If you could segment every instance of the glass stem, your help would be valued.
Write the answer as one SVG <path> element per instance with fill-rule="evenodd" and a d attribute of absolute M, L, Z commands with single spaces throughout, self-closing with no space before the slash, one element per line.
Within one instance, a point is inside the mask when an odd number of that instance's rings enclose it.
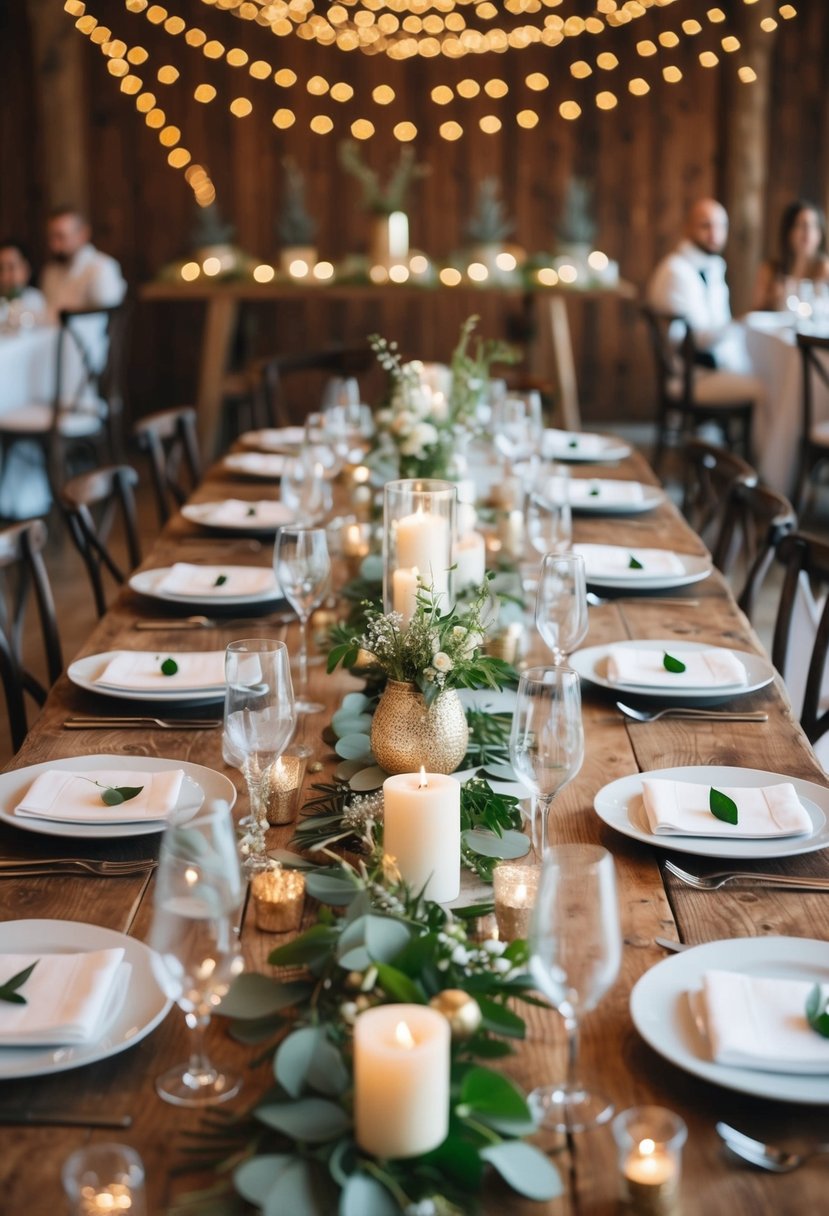
<path fill-rule="evenodd" d="M 578 1068 L 580 1029 L 578 1020 L 574 1015 L 564 1018 L 568 1041 L 567 1072 L 566 1083 L 568 1094 L 573 1095 L 579 1089 Z"/>
<path fill-rule="evenodd" d="M 549 815 L 554 795 L 549 795 L 538 798 L 538 821 L 539 857 L 542 861 L 549 846 Z"/>
<path fill-rule="evenodd" d="M 300 635 L 299 672 L 300 700 L 307 700 L 308 686 L 308 668 L 307 635 L 308 615 L 299 615 Z"/>
<path fill-rule="evenodd" d="M 204 1042 L 207 1029 L 210 1023 L 210 1015 L 190 1012 L 186 1016 L 186 1021 L 190 1031 L 190 1038 L 191 1044 L 188 1067 L 188 1073 L 197 1085 L 208 1085 L 216 1073 L 205 1052 Z"/>

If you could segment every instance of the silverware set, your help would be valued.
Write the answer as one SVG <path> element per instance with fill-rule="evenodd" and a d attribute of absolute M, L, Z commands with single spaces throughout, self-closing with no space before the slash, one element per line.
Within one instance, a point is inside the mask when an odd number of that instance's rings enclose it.
<path fill-rule="evenodd" d="M 221 726 L 221 720 L 212 718 L 160 718 L 144 716 L 129 717 L 121 716 L 71 716 L 63 722 L 64 729 L 73 730 L 102 729 L 157 729 L 174 731 L 179 730 L 210 730 Z"/>
<path fill-rule="evenodd" d="M 642 723 L 648 723 L 658 721 L 664 718 L 691 719 L 717 721 L 731 721 L 764 722 L 768 721 L 768 714 L 762 711 L 723 711 L 682 706 L 669 707 L 655 711 L 647 711 L 635 708 L 617 700 L 616 706 L 627 718 Z"/>
<path fill-rule="evenodd" d="M 723 1122 L 717 1122 L 716 1131 L 731 1152 L 752 1164 L 774 1173 L 790 1173 L 816 1156 L 829 1154 L 829 1144 L 814 1142 L 806 1146 L 800 1152 L 788 1150 L 778 1146 L 757 1141 Z"/>
<path fill-rule="evenodd" d="M 730 871 L 720 871 L 705 875 L 696 875 L 684 870 L 668 859 L 664 863 L 666 871 L 687 885 L 697 890 L 707 891 L 716 890 L 731 884 L 738 884 L 804 891 L 829 891 L 829 880 L 825 879 L 782 875 L 762 872 Z"/>

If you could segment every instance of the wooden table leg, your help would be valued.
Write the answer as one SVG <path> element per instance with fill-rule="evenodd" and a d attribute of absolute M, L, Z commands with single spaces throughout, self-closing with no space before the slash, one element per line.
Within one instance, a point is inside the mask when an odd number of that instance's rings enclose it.
<path fill-rule="evenodd" d="M 564 429 L 576 431 L 581 429 L 581 419 L 578 398 L 576 374 L 566 300 L 562 295 L 552 295 L 549 299 L 549 314 L 555 372 L 559 391 L 560 420 Z"/>
<path fill-rule="evenodd" d="M 209 298 L 206 305 L 206 314 L 203 331 L 196 404 L 199 439 L 202 456 L 207 462 L 215 456 L 220 429 L 223 379 L 228 366 L 230 349 L 238 318 L 238 301 L 231 296 L 218 293 Z"/>

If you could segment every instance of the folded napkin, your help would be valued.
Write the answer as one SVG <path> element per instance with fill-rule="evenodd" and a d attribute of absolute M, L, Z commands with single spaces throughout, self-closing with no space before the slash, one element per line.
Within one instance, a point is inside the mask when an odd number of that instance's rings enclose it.
<path fill-rule="evenodd" d="M 174 564 L 157 585 L 157 590 L 170 594 L 192 597 L 260 596 L 270 592 L 276 595 L 276 583 L 273 571 L 267 568 L 250 566 L 211 566 L 182 563 Z M 223 583 L 216 582 L 223 577 Z"/>
<path fill-rule="evenodd" d="M 685 672 L 669 672 L 664 666 L 665 650 L 651 649 L 644 645 L 640 647 L 611 647 L 608 652 L 607 678 L 613 683 L 646 687 L 702 689 L 746 685 L 748 681 L 746 671 L 741 661 L 731 652 L 720 648 L 697 651 L 678 650 L 675 655 L 686 667 Z"/>
<path fill-rule="evenodd" d="M 692 1006 L 707 1036 L 714 1061 L 723 1065 L 758 1069 L 764 1071 L 810 1075 L 829 1074 L 829 1041 L 811 1028 L 805 1015 L 805 1004 L 814 983 L 807 981 L 758 977 L 725 971 L 713 970 L 704 974 L 702 992 L 692 995 Z"/>
<path fill-rule="evenodd" d="M 16 814 L 23 817 L 42 818 L 71 823 L 120 823 L 144 821 L 160 821 L 166 819 L 177 805 L 185 772 L 179 769 L 156 772 L 101 769 L 87 772 L 74 772 L 62 769 L 52 769 L 39 774 L 14 810 Z M 114 806 L 108 806 L 102 800 L 103 790 L 108 787 L 143 787 L 137 796 Z"/>
<path fill-rule="evenodd" d="M 104 670 L 96 679 L 95 683 L 114 688 L 132 690 L 171 691 L 223 687 L 225 682 L 224 669 L 225 651 L 177 653 L 165 652 L 116 651 Z M 165 675 L 160 668 L 167 659 L 173 659 L 179 669 L 172 675 Z"/>
<path fill-rule="evenodd" d="M 667 834 L 731 838 L 766 838 L 812 833 L 812 821 L 791 783 L 781 782 L 762 787 L 715 787 L 736 802 L 739 822 L 733 826 L 717 818 L 709 809 L 710 785 L 646 777 L 643 781 L 643 801 L 651 831 L 657 834 Z"/>
<path fill-rule="evenodd" d="M 643 487 L 639 482 L 614 480 L 597 480 L 585 478 L 574 478 L 570 480 L 569 497 L 571 504 L 584 505 L 594 503 L 603 504 L 630 504 L 641 503 L 644 499 Z"/>
<path fill-rule="evenodd" d="M 560 455 L 575 454 L 589 456 L 603 454 L 607 447 L 607 442 L 605 437 L 601 435 L 590 433 L 568 432 L 554 428 L 547 428 L 544 432 L 542 444 L 542 454 L 546 457 Z"/>
<path fill-rule="evenodd" d="M 597 577 L 602 575 L 615 577 L 626 576 L 645 578 L 657 575 L 682 575 L 685 571 L 685 567 L 681 559 L 674 553 L 660 549 L 638 548 L 593 544 L 578 544 L 573 546 L 573 551 L 583 556 L 587 575 Z M 635 558 L 643 568 L 630 568 L 631 557 Z"/>
<path fill-rule="evenodd" d="M 250 501 L 234 499 L 228 499 L 224 501 L 206 504 L 202 518 L 204 523 L 233 527 L 278 527 L 295 521 L 295 515 L 283 502 L 266 500 Z"/>
<path fill-rule="evenodd" d="M 132 967 L 124 961 L 124 949 L 116 948 L 82 953 L 58 954 L 0 954 L 0 982 L 5 982 L 35 962 L 34 970 L 18 991 L 26 1000 L 25 1006 L 0 1001 L 0 1047 L 83 1044 L 99 1039 L 123 1002 Z"/>
<path fill-rule="evenodd" d="M 298 448 L 303 444 L 305 437 L 304 427 L 298 426 L 290 426 L 281 428 L 266 428 L 245 433 L 240 437 L 240 441 L 246 448 L 254 448 L 264 452 L 281 452 L 287 449 Z"/>
<path fill-rule="evenodd" d="M 250 451 L 246 452 L 232 453 L 224 458 L 223 465 L 229 470 L 253 476 L 278 479 L 284 474 L 288 457 L 276 454 L 269 454 Z"/>

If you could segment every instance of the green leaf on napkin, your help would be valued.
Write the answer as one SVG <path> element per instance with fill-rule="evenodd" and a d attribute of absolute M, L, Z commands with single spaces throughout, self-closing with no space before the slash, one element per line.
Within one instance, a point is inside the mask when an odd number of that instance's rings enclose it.
<path fill-rule="evenodd" d="M 108 806 L 116 806 L 134 798 L 141 793 L 144 787 L 112 786 L 104 786 L 100 783 L 90 778 L 84 778 L 102 790 L 101 797 L 102 802 Z"/>
<path fill-rule="evenodd" d="M 818 1033 L 824 1037 L 829 1038 L 829 988 L 817 982 L 808 995 L 805 1007 L 806 1016 L 810 1026 Z"/>
<path fill-rule="evenodd" d="M 256 506 L 251 506 L 246 510 L 246 515 L 249 517 L 255 516 L 257 513 Z"/>
<path fill-rule="evenodd" d="M 169 677 L 177 674 L 179 668 L 177 662 L 172 657 L 168 657 L 161 663 L 160 668 L 162 674 Z"/>
<path fill-rule="evenodd" d="M 574 449 L 578 447 L 579 442 L 577 438 L 571 438 L 568 443 L 568 448 Z"/>
<path fill-rule="evenodd" d="M 0 1000 L 9 1003 L 26 1005 L 27 1001 L 17 990 L 28 980 L 39 960 L 35 962 L 0 985 Z"/>
<path fill-rule="evenodd" d="M 594 497 L 598 497 L 600 494 L 600 487 L 593 485 L 588 493 L 589 496 Z"/>
<path fill-rule="evenodd" d="M 709 808 L 712 814 L 721 821 L 734 825 L 738 825 L 738 807 L 732 798 L 712 787 L 709 796 Z"/>
<path fill-rule="evenodd" d="M 640 570 L 644 568 L 642 563 L 632 554 L 630 554 L 629 559 L 628 568 L 632 569 L 636 569 Z"/>
<path fill-rule="evenodd" d="M 225 574 L 219 574 L 215 580 L 213 586 L 219 587 L 225 584 L 228 580 L 228 576 Z"/>
<path fill-rule="evenodd" d="M 668 672 L 680 674 L 686 671 L 686 666 L 682 661 L 671 655 L 665 652 L 663 659 L 663 666 Z"/>

